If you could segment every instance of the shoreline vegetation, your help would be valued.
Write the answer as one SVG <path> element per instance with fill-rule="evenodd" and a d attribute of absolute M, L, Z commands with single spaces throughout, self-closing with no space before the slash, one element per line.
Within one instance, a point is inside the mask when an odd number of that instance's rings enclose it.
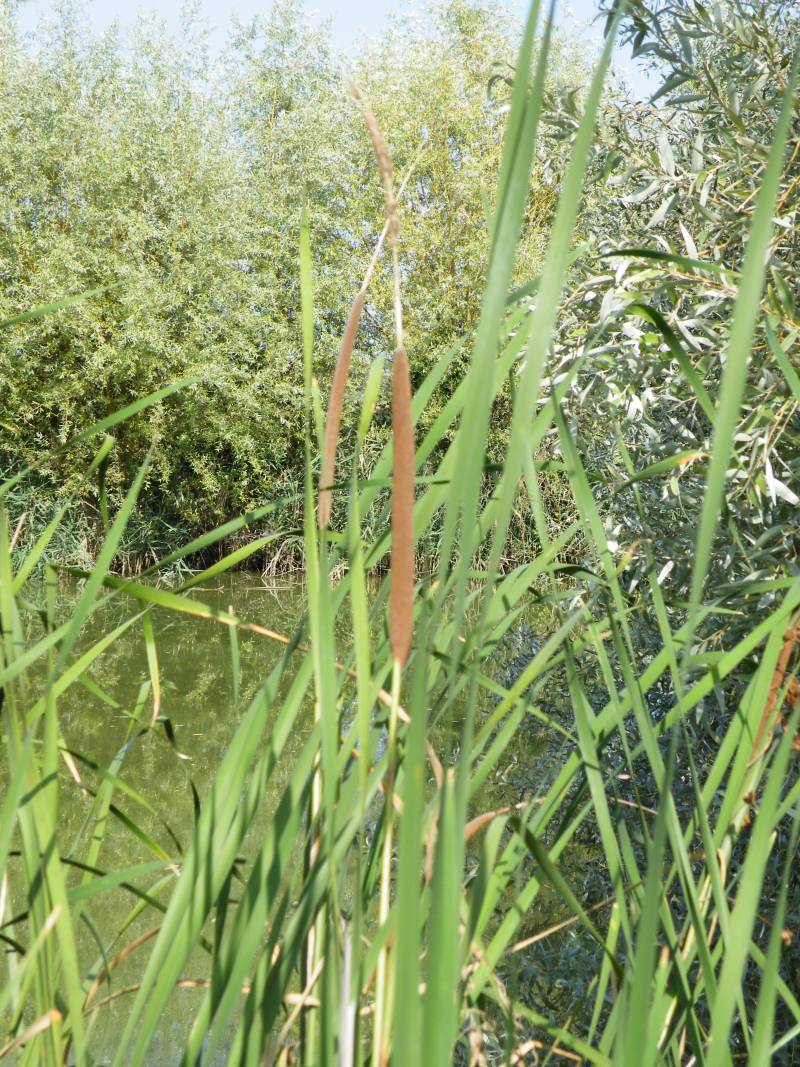
<path fill-rule="evenodd" d="M 203 79 L 201 41 L 175 55 L 143 26 L 130 59 L 113 39 L 87 49 L 70 8 L 50 32 L 53 49 L 30 56 L 4 12 L 5 255 L 9 276 L 0 325 L 0 374 L 11 399 L 2 420 L 0 503 L 0 679 L 5 759 L 0 815 L 0 1055 L 26 1067 L 94 1067 L 99 1013 L 119 1013 L 110 1067 L 149 1065 L 177 991 L 188 1000 L 179 1064 L 345 1067 L 516 1067 L 541 1060 L 612 1067 L 796 1063 L 800 1046 L 800 566 L 797 512 L 800 501 L 800 10 L 779 0 L 606 0 L 604 45 L 595 63 L 571 56 L 536 0 L 514 45 L 498 8 L 451 0 L 423 28 L 412 22 L 362 54 L 354 101 L 344 95 L 322 33 L 291 3 L 234 34 L 230 81 L 213 89 Z M 126 773 L 132 753 L 155 739 L 183 762 L 165 706 L 170 673 L 159 642 L 163 621 L 187 617 L 227 636 L 218 669 L 230 677 L 230 739 L 201 793 L 190 779 L 195 824 L 186 840 Z M 303 602 L 291 630 L 203 600 L 204 583 L 275 556 L 303 560 Z M 122 742 L 111 762 L 74 749 L 68 700 L 87 693 Z M 620 39 L 651 65 L 661 82 L 650 103 L 634 103 L 608 75 Z M 126 634 L 142 649 L 133 702 L 101 668 Z M 242 641 L 272 650 L 257 687 L 242 698 Z M 86 289 L 66 307 L 46 306 L 67 267 Z M 78 564 L 67 502 L 89 501 Z M 58 819 L 68 793 L 84 817 L 68 841 Z M 82 579 L 68 612 L 58 605 L 59 573 Z M 505 785 L 502 805 L 482 807 L 485 785 Z M 95 916 L 112 899 L 120 910 L 110 929 Z M 508 774 L 529 740 L 529 773 Z"/>
<path fill-rule="evenodd" d="M 193 385 L 118 427 L 118 439 L 103 469 L 104 487 L 116 507 L 150 449 L 153 457 L 126 540 L 127 571 L 237 515 L 281 499 L 287 501 L 283 527 L 301 531 L 305 456 L 297 251 L 302 208 L 311 226 L 318 301 L 315 317 L 315 378 L 327 390 L 351 301 L 362 280 L 385 219 L 371 149 L 326 33 L 294 0 L 283 0 L 263 16 L 232 26 L 220 63 L 209 63 L 202 19 L 189 16 L 181 34 L 172 37 L 158 20 L 143 18 L 131 33 L 92 37 L 78 5 L 65 5 L 28 40 L 18 32 L 10 8 L 1 14 L 0 58 L 5 80 L 0 135 L 5 154 L 0 251 L 4 272 L 0 321 L 52 301 L 55 293 L 97 290 L 92 298 L 50 316 L 18 322 L 1 333 L 0 372 L 5 398 L 0 426 L 0 470 L 9 477 L 34 456 L 39 458 L 37 479 L 16 487 L 15 514 L 28 513 L 27 537 L 33 539 L 67 499 L 74 502 L 59 543 L 63 562 L 88 564 L 101 543 L 103 524 L 88 444 L 43 459 L 50 446 L 178 378 L 197 378 Z M 487 212 L 492 210 L 518 30 L 500 7 L 452 0 L 421 21 L 400 18 L 387 41 L 363 44 L 350 69 L 390 135 L 404 223 L 403 268 L 407 275 L 405 328 L 414 387 L 458 343 L 463 349 L 425 412 L 431 426 L 461 376 L 488 261 Z M 362 452 L 362 474 L 367 477 L 388 436 L 393 316 L 392 280 L 386 256 L 375 264 L 342 411 L 343 438 L 351 448 L 368 369 L 383 356 L 383 380 Z M 564 153 L 554 150 L 542 164 L 526 209 L 513 276 L 518 288 L 530 281 L 540 264 Z M 581 56 L 560 48 L 551 66 L 553 89 L 577 85 L 586 72 Z"/>

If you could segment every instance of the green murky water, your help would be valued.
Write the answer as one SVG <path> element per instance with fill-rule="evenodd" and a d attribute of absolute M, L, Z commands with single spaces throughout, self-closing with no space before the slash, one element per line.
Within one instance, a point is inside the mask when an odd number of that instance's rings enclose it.
<path fill-rule="evenodd" d="M 101 781 L 93 767 L 107 767 L 123 751 L 120 776 L 133 792 L 117 792 L 96 868 L 111 871 L 154 859 L 154 846 L 173 856 L 190 845 L 197 804 L 201 806 L 243 711 L 282 652 L 282 645 L 257 634 L 240 633 L 241 686 L 236 704 L 228 627 L 210 621 L 156 609 L 153 616 L 161 679 L 160 721 L 155 730 L 136 731 L 126 745 L 130 717 L 149 675 L 142 626 L 134 625 L 96 661 L 90 672 L 92 687 L 75 684 L 58 703 L 61 727 L 79 783 L 65 762 L 61 767 L 59 833 L 63 856 L 71 863 L 70 885 L 80 882 L 91 830 L 92 794 Z M 88 900 L 78 930 L 82 973 L 96 972 L 102 961 L 142 937 L 142 946 L 114 969 L 113 980 L 97 992 L 89 1047 L 99 1063 L 107 1062 L 113 1053 L 153 940 L 146 937 L 161 917 L 150 906 L 130 921 L 137 899 L 132 893 L 119 889 Z M 192 591 L 194 598 L 221 610 L 232 606 L 238 616 L 284 634 L 291 634 L 303 610 L 305 592 L 302 577 L 265 584 L 256 574 L 234 574 Z M 175 991 L 148 1060 L 155 1067 L 177 1064 L 202 988 L 186 986 Z M 481 793 L 481 808 L 520 798 L 520 783 L 530 782 L 534 751 L 522 738 Z M 79 647 L 85 649 L 130 615 L 131 603 L 120 596 L 87 623 Z M 280 772 L 274 778 L 266 805 L 242 852 L 247 860 L 286 781 Z M 292 767 L 311 723 L 310 706 L 298 722 L 284 756 L 287 768 Z M 185 977 L 201 979 L 207 975 L 208 959 L 200 950 L 185 969 Z M 60 589 L 60 610 L 66 616 L 79 592 L 77 584 Z M 25 909 L 20 884 L 12 885 L 7 917 Z M 140 718 L 146 725 L 153 711 L 149 693 Z M 442 753 L 447 741 L 441 736 L 436 743 Z M 166 904 L 166 890 L 153 895 Z M 39 624 L 31 617 L 32 636 Z M 224 1052 L 213 1063 L 225 1063 Z"/>

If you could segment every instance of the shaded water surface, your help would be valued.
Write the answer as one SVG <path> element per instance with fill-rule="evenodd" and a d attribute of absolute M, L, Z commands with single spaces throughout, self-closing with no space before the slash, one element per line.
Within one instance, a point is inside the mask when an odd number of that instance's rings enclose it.
<path fill-rule="evenodd" d="M 89 685 L 75 684 L 59 701 L 59 717 L 65 744 L 73 757 L 61 767 L 59 831 L 62 853 L 71 865 L 70 886 L 80 882 L 90 840 L 93 795 L 103 778 L 96 772 L 122 757 L 119 774 L 128 791 L 117 789 L 95 869 L 110 872 L 153 859 L 161 850 L 172 857 L 189 846 L 198 807 L 208 795 L 214 776 L 242 714 L 284 649 L 280 643 L 254 633 L 240 632 L 238 641 L 241 672 L 236 700 L 229 628 L 213 621 L 156 609 L 152 614 L 162 688 L 157 728 L 128 732 L 136 704 L 141 723 L 147 726 L 153 713 L 152 690 L 143 689 L 150 677 L 143 631 L 137 622 L 92 664 Z M 78 931 L 82 973 L 98 972 L 103 962 L 140 937 L 143 945 L 114 969 L 113 978 L 95 996 L 90 1048 L 99 1063 L 107 1063 L 113 1054 L 153 940 L 147 937 L 161 917 L 151 905 L 137 910 L 137 896 L 123 888 L 92 897 L 85 905 Z M 305 590 L 301 575 L 266 585 L 256 574 L 233 574 L 192 591 L 194 598 L 219 610 L 231 607 L 239 617 L 291 636 L 303 611 Z M 199 950 L 184 970 L 188 983 L 174 992 L 148 1061 L 154 1067 L 177 1064 L 202 991 L 190 981 L 207 975 L 208 957 Z M 479 799 L 482 807 L 520 798 L 520 788 L 530 782 L 535 745 L 521 737 Z M 131 602 L 120 596 L 88 620 L 76 655 L 130 616 Z M 285 785 L 286 774 L 275 773 L 265 806 L 242 850 L 246 864 Z M 312 723 L 310 706 L 301 714 L 283 757 L 288 773 Z M 61 587 L 59 611 L 66 617 L 81 591 L 77 583 Z M 12 887 L 13 914 L 25 909 L 20 884 Z M 150 890 L 156 902 L 167 903 L 169 885 Z M 447 738 L 440 734 L 436 745 L 446 758 Z M 39 624 L 31 617 L 31 636 Z M 213 1063 L 226 1062 L 222 1052 Z"/>

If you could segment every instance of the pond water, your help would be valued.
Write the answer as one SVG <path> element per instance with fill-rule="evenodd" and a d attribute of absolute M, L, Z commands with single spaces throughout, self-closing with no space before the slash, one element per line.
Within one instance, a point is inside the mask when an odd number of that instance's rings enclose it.
<path fill-rule="evenodd" d="M 60 778 L 59 836 L 63 856 L 76 865 L 86 860 L 93 792 L 101 781 L 92 766 L 106 767 L 124 750 L 120 776 L 146 803 L 118 790 L 96 867 L 108 872 L 155 858 L 149 841 L 173 856 L 190 845 L 196 807 L 207 796 L 216 770 L 243 711 L 282 652 L 281 644 L 245 631 L 239 637 L 241 676 L 238 703 L 235 699 L 228 627 L 207 620 L 157 609 L 152 613 L 161 677 L 160 725 L 152 731 L 135 731 L 127 744 L 130 716 L 149 674 L 142 626 L 134 625 L 96 661 L 91 670 L 91 688 L 76 683 L 59 702 L 61 729 L 81 782 L 77 782 L 65 763 Z M 265 584 L 258 575 L 238 572 L 192 591 L 193 597 L 220 610 L 232 607 L 238 616 L 289 636 L 304 608 L 305 591 L 302 575 Z M 82 973 L 96 971 L 104 952 L 110 956 L 152 929 L 160 917 L 148 907 L 117 936 L 137 903 L 133 895 L 121 889 L 88 900 L 78 931 Z M 110 1060 L 130 1006 L 133 990 L 153 942 L 147 941 L 115 970 L 112 984 L 99 991 L 95 1001 L 102 1004 L 92 1016 L 90 1049 L 99 1064 Z M 154 1067 L 177 1064 L 202 989 L 187 987 L 175 991 L 148 1061 Z M 503 767 L 483 791 L 481 808 L 520 798 L 522 783 L 530 783 L 535 746 L 529 735 L 508 754 Z M 130 615 L 132 602 L 117 596 L 108 606 L 91 617 L 80 640 L 85 649 Z M 284 758 L 290 768 L 310 727 L 312 712 L 309 707 L 295 729 Z M 283 786 L 282 775 L 275 775 L 273 794 L 243 850 L 246 861 Z M 200 951 L 185 969 L 186 978 L 201 978 L 207 973 L 208 958 Z M 61 587 L 59 608 L 66 615 L 79 592 L 77 583 Z M 25 909 L 20 885 L 12 886 L 11 915 Z M 149 694 L 140 718 L 147 724 L 152 708 Z M 70 885 L 83 877 L 77 865 L 70 874 Z M 214 1062 L 225 1063 L 224 1052 Z"/>

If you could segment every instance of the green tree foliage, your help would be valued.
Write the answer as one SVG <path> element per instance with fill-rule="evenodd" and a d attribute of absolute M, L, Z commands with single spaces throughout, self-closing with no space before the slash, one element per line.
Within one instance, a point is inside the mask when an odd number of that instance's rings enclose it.
<path fill-rule="evenodd" d="M 0 46 L 4 90 L 0 99 L 2 316 L 99 285 L 104 293 L 70 310 L 7 330 L 0 351 L 0 380 L 6 400 L 0 436 L 0 465 L 10 471 L 134 398 L 184 375 L 197 375 L 199 383 L 121 432 L 107 475 L 112 492 L 125 484 L 150 447 L 154 458 L 142 507 L 188 533 L 297 489 L 303 464 L 302 383 L 296 255 L 301 211 L 306 208 L 311 224 L 316 284 L 316 374 L 325 390 L 346 315 L 383 223 L 380 187 L 359 108 L 347 93 L 341 60 L 295 0 L 286 0 L 268 15 L 234 27 L 219 67 L 211 63 L 201 21 L 190 13 L 178 40 L 156 19 L 141 19 L 129 41 L 114 30 L 95 40 L 69 4 L 28 43 L 5 13 Z M 489 250 L 485 220 L 497 172 L 513 51 L 511 27 L 497 9 L 451 0 L 420 23 L 402 22 L 382 45 L 365 45 L 352 70 L 387 129 L 399 174 L 417 160 L 402 206 L 403 268 L 408 280 L 409 352 L 416 380 L 474 323 Z M 392 349 L 389 275 L 378 272 L 359 337 L 348 404 L 354 404 L 371 359 Z M 517 275 L 525 281 L 537 267 L 541 236 L 554 194 L 551 185 L 535 185 Z M 74 492 L 92 507 L 92 490 L 74 473 L 86 457 L 71 454 L 42 468 L 43 500 Z M 383 443 L 381 408 L 373 447 Z"/>
<path fill-rule="evenodd" d="M 792 64 L 800 45 L 800 21 L 796 5 L 770 0 L 739 0 L 713 5 L 666 1 L 655 4 L 634 3 L 625 31 L 637 54 L 648 59 L 659 80 L 652 104 L 610 98 L 603 117 L 583 226 L 588 249 L 570 294 L 557 352 L 563 371 L 580 352 L 589 356 L 578 375 L 570 405 L 600 497 L 606 501 L 610 535 L 622 553 L 636 542 L 629 580 L 642 580 L 651 552 L 665 574 L 666 596 L 679 604 L 687 595 L 702 497 L 708 473 L 714 409 L 717 405 L 746 240 Z M 800 449 L 798 361 L 800 262 L 797 234 L 798 189 L 800 185 L 800 103 L 795 96 L 786 160 L 781 177 L 769 250 L 768 284 L 760 305 L 758 324 L 735 428 L 734 451 L 725 488 L 726 520 L 715 543 L 712 570 L 717 591 L 730 596 L 733 583 L 766 578 L 797 562 L 796 509 L 800 500 Z M 574 121 L 564 100 L 553 119 L 559 133 Z M 639 481 L 621 490 L 635 470 Z"/>

